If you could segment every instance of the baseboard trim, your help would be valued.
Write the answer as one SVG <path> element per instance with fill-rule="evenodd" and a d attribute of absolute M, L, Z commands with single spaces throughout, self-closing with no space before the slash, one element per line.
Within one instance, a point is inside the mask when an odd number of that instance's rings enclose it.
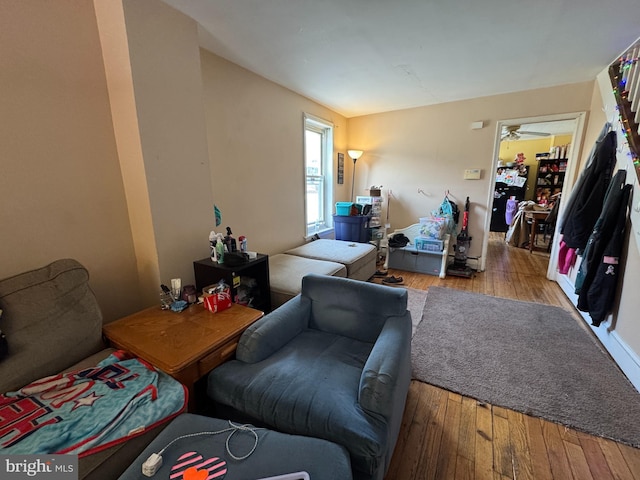
<path fill-rule="evenodd" d="M 610 320 L 603 322 L 597 327 L 591 325 L 591 320 L 589 314 L 576 309 L 586 324 L 596 336 L 624 374 L 640 393 L 640 358 L 619 336 L 616 331 L 612 329 Z M 558 274 L 556 280 L 566 296 L 570 299 L 574 306 L 577 305 L 578 296 L 575 293 L 574 285 L 569 278 L 565 275 Z"/>

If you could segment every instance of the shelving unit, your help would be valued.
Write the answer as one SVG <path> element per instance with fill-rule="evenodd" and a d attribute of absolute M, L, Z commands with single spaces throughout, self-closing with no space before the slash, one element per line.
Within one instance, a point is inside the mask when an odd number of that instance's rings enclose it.
<path fill-rule="evenodd" d="M 380 242 L 384 235 L 384 229 L 382 229 L 382 223 L 381 219 L 382 217 L 383 197 L 378 195 L 379 196 L 356 196 L 356 203 L 364 205 L 371 205 L 370 219 L 368 224 L 369 234 L 368 240 L 375 241 L 378 248 L 379 248 Z"/>
<path fill-rule="evenodd" d="M 369 223 L 369 227 L 377 227 L 381 226 L 381 219 L 382 211 L 383 197 L 379 196 L 356 196 L 356 204 L 368 205 L 367 204 L 371 205 L 370 219 Z"/>
<path fill-rule="evenodd" d="M 542 205 L 550 203 L 553 196 L 562 191 L 568 162 L 567 158 L 550 158 L 550 154 L 545 153 L 543 154 L 536 154 L 536 159 L 538 162 L 538 167 L 536 177 L 536 186 L 535 199 L 537 203 Z"/>
<path fill-rule="evenodd" d="M 224 264 L 219 264 L 207 258 L 193 262 L 194 272 L 197 292 L 201 294 L 204 287 L 215 284 L 222 279 L 231 287 L 232 293 L 232 298 L 235 302 L 238 288 L 244 281 L 247 282 L 251 279 L 255 280 L 256 287 L 253 292 L 254 296 L 250 307 L 258 309 L 267 313 L 271 311 L 270 288 L 268 260 L 268 255 L 258 253 L 256 259 L 252 259 L 243 264 L 234 266 Z"/>
<path fill-rule="evenodd" d="M 510 226 L 506 222 L 505 212 L 507 200 L 512 197 L 519 201 L 525 200 L 527 186 L 526 181 L 529 174 L 529 166 L 525 166 L 523 170 L 506 167 L 498 167 L 496 174 L 496 180 L 490 227 L 490 231 L 499 232 L 506 232 Z"/>

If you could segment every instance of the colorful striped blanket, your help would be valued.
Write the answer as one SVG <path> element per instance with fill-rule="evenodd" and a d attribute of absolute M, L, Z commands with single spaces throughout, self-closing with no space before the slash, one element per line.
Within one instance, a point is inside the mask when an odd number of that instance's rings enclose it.
<path fill-rule="evenodd" d="M 128 439 L 172 418 L 186 409 L 187 392 L 184 386 L 166 374 L 137 358 L 127 358 L 125 352 L 117 351 L 96 366 L 40 379 L 16 391 L 0 395 L 0 454 L 77 454 L 82 457 Z"/>

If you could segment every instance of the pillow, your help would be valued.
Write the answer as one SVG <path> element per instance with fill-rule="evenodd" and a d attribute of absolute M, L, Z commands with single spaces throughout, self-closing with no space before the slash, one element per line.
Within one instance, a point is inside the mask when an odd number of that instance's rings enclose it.
<path fill-rule="evenodd" d="M 10 352 L 0 363 L 0 393 L 14 390 L 44 376 L 56 374 L 90 355 L 103 349 L 102 336 L 102 315 L 94 295 L 88 283 L 89 277 L 88 271 L 77 261 L 70 259 L 59 259 L 45 266 L 0 280 L 0 309 L 4 310 L 0 326 L 10 343 Z"/>

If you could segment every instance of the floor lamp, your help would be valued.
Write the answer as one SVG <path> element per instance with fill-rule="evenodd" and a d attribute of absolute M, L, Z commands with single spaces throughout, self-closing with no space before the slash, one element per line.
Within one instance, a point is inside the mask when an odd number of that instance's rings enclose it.
<path fill-rule="evenodd" d="M 352 158 L 354 166 L 353 170 L 352 179 L 351 200 L 353 203 L 354 201 L 354 184 L 356 167 L 356 163 L 358 159 L 362 156 L 363 152 L 364 151 L 358 150 L 348 150 L 348 154 L 350 158 Z"/>

